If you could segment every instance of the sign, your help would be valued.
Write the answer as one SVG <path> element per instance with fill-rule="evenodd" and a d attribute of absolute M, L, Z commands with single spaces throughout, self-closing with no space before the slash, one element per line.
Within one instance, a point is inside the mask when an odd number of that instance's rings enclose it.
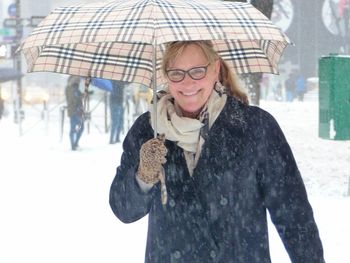
<path fill-rule="evenodd" d="M 29 24 L 30 27 L 37 27 L 41 21 L 46 17 L 43 16 L 31 16 L 29 20 L 30 21 Z"/>
<path fill-rule="evenodd" d="M 37 27 L 41 21 L 46 17 L 43 16 L 33 16 L 28 19 L 22 18 L 18 20 L 20 24 L 20 26 L 25 27 Z M 17 19 L 15 18 L 5 18 L 3 22 L 3 27 L 8 28 L 16 28 L 17 26 Z"/>
<path fill-rule="evenodd" d="M 0 36 L 4 42 L 9 43 L 15 42 L 17 38 L 16 37 L 16 30 L 12 28 L 0 28 Z M 0 44 L 1 46 L 1 42 Z"/>
<path fill-rule="evenodd" d="M 3 26 L 6 28 L 16 28 L 17 26 L 17 21 L 19 21 L 21 27 L 22 26 L 30 26 L 31 21 L 28 19 L 23 19 L 23 18 L 18 20 L 15 18 L 5 18 L 3 22 Z"/>
<path fill-rule="evenodd" d="M 9 36 L 10 34 L 10 30 L 7 28 L 0 28 L 0 36 Z"/>
<path fill-rule="evenodd" d="M 0 58 L 5 58 L 7 55 L 7 49 L 6 45 L 2 44 L 1 46 L 0 44 Z"/>
<path fill-rule="evenodd" d="M 323 4 L 322 11 L 322 19 L 325 27 L 331 34 L 340 36 L 345 37 L 350 33 L 350 17 L 349 19 L 350 11 L 350 2 L 345 0 L 346 1 L 336 0 L 325 0 Z"/>
<path fill-rule="evenodd" d="M 13 3 L 9 5 L 8 8 L 8 15 L 12 17 L 15 17 L 16 15 L 17 7 L 16 9 L 16 5 L 17 4 Z"/>
<path fill-rule="evenodd" d="M 286 32 L 291 25 L 292 22 L 295 15 L 295 8 L 291 0 L 280 0 L 276 2 L 274 2 L 272 16 L 271 20 L 285 32 Z"/>
<path fill-rule="evenodd" d="M 16 28 L 17 22 L 16 18 L 5 18 L 3 22 L 3 26 L 6 28 Z"/>
<path fill-rule="evenodd" d="M 17 39 L 16 35 L 12 35 L 8 36 L 4 36 L 3 39 L 5 41 L 8 43 L 16 43 Z"/>

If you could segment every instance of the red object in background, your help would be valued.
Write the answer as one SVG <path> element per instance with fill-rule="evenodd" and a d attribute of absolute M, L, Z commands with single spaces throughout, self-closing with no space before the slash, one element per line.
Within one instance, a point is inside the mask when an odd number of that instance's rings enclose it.
<path fill-rule="evenodd" d="M 344 13 L 345 9 L 349 9 L 350 11 L 350 0 L 339 0 L 338 7 L 338 9 L 340 17 L 343 17 L 344 15 Z"/>

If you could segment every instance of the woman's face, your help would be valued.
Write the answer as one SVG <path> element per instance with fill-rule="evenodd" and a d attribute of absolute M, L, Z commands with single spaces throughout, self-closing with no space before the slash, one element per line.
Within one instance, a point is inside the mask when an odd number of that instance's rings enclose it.
<path fill-rule="evenodd" d="M 218 79 L 219 70 L 220 68 L 219 61 L 216 61 L 208 66 L 205 77 L 196 81 L 190 77 L 188 73 L 186 73 L 185 78 L 179 82 L 174 82 L 168 79 L 169 91 L 174 98 L 176 104 L 182 109 L 183 116 L 192 118 L 197 116 L 200 111 L 208 99 L 213 89 L 215 83 Z M 209 63 L 205 55 L 200 47 L 194 44 L 190 44 L 184 48 L 182 54 L 176 57 L 176 59 L 170 62 L 168 70 L 178 69 L 186 71 L 196 67 L 205 67 Z"/>

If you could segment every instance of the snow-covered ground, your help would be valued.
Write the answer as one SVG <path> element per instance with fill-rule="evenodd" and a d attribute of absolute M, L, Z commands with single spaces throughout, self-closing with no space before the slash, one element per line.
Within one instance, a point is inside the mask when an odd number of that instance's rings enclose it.
<path fill-rule="evenodd" d="M 92 125 L 90 133 L 86 131 L 81 140 L 81 151 L 72 152 L 69 148 L 68 133 L 66 126 L 63 141 L 59 140 L 57 120 L 50 118 L 48 135 L 44 123 L 40 122 L 23 136 L 18 137 L 18 128 L 9 116 L 0 122 L 0 263 L 90 263 L 128 262 L 132 263 L 143 262 L 147 227 L 147 217 L 130 225 L 122 224 L 113 214 L 108 203 L 109 188 L 118 165 L 121 152 L 121 144 L 108 145 L 108 134 L 102 133 Z M 288 103 L 282 102 L 262 101 L 261 107 L 272 113 L 281 125 L 294 153 L 305 182 L 323 243 L 327 263 L 343 263 L 350 262 L 349 250 L 350 228 L 350 198 L 347 194 L 350 174 L 350 141 L 332 141 L 318 138 L 318 100 L 309 101 Z M 285 263 L 290 262 L 272 225 L 270 231 L 272 260 L 276 263 Z"/>

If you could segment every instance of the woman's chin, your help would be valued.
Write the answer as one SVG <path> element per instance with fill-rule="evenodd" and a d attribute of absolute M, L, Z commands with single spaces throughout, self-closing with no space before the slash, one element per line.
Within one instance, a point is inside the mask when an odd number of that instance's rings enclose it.
<path fill-rule="evenodd" d="M 200 112 L 201 111 L 201 107 L 184 107 L 186 108 L 182 108 L 182 112 L 184 117 L 196 118 Z"/>

